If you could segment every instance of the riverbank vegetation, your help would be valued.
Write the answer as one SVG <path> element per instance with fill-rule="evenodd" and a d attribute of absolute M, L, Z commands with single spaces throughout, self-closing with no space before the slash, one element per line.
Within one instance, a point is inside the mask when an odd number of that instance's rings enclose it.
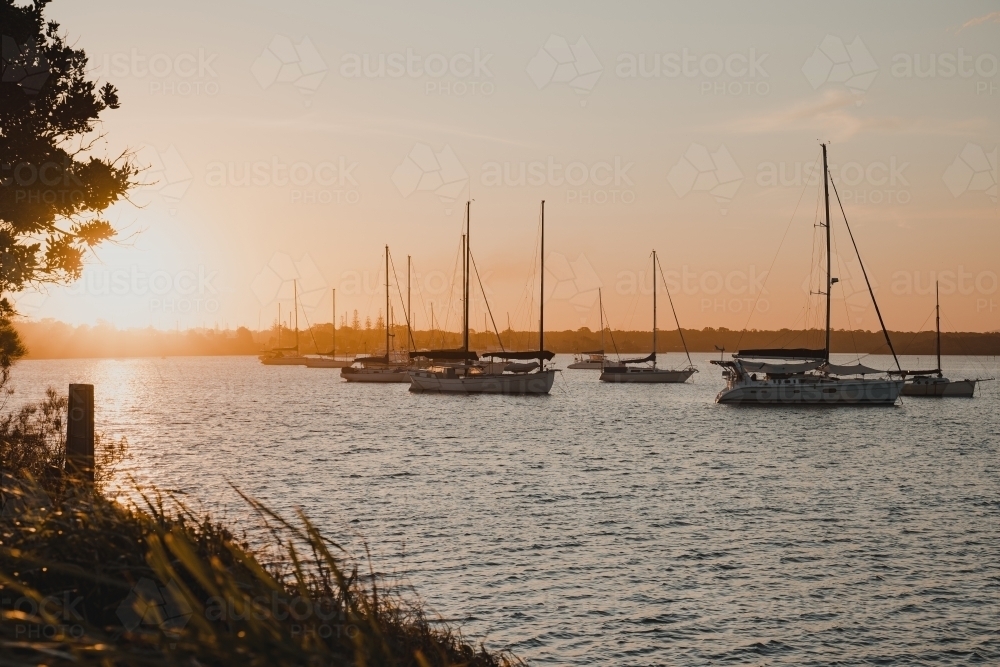
<path fill-rule="evenodd" d="M 45 402 L 0 419 L 3 504 L 0 520 L 0 665 L 232 665 L 236 666 L 431 665 L 509 666 L 522 663 L 511 655 L 476 646 L 445 625 L 433 622 L 418 602 L 373 570 L 370 561 L 349 555 L 302 514 L 291 522 L 246 497 L 269 540 L 253 544 L 236 528 L 196 514 L 175 497 L 147 488 L 132 488 L 129 501 L 113 500 L 101 491 L 116 466 L 127 456 L 126 442 L 97 441 L 97 483 L 93 486 L 67 476 L 63 467 L 66 399 L 52 392 Z"/>
<path fill-rule="evenodd" d="M 295 331 L 283 327 L 279 338 L 277 328 L 255 331 L 241 327 L 235 330 L 197 329 L 178 331 L 147 329 L 118 329 L 109 324 L 72 326 L 52 319 L 39 322 L 18 321 L 16 328 L 27 349 L 27 358 L 97 358 L 166 356 L 245 355 L 295 344 Z M 691 352 L 716 352 L 720 347 L 728 350 L 767 347 L 822 347 L 823 331 L 765 330 L 736 331 L 723 328 L 684 329 L 684 337 Z M 375 325 L 367 329 L 363 325 L 338 327 L 336 334 L 336 352 L 341 355 L 366 354 L 384 349 L 385 330 Z M 944 354 L 971 355 L 1000 355 L 1000 333 L 943 332 L 942 347 Z M 832 332 L 831 343 L 834 353 L 889 354 L 882 332 L 837 330 Z M 600 349 L 602 342 L 600 332 L 583 328 L 573 331 L 546 331 L 546 348 L 557 353 L 574 353 Z M 631 354 L 648 351 L 652 343 L 651 331 L 605 330 L 604 347 L 610 353 Z M 933 331 L 920 332 L 889 332 L 897 353 L 911 355 L 934 355 L 935 335 Z M 333 347 L 332 325 L 325 323 L 302 329 L 297 337 L 302 354 L 328 353 Z M 461 347 L 461 333 L 422 330 L 413 332 L 413 344 L 419 349 Z M 500 331 L 500 339 L 507 350 L 536 349 L 537 331 Z M 478 351 L 499 349 L 496 333 L 473 330 L 470 336 L 470 345 Z M 658 331 L 658 352 L 680 352 L 684 349 L 677 331 Z M 401 326 L 391 331 L 394 348 L 405 349 L 406 328 Z"/>

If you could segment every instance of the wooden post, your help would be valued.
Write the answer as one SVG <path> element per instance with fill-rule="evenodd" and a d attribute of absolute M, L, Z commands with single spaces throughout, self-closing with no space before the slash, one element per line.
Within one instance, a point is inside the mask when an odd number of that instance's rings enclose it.
<path fill-rule="evenodd" d="M 89 384 L 69 384 L 69 391 L 66 452 L 66 468 L 68 473 L 90 482 L 94 482 L 94 446 L 95 442 L 94 423 L 94 386 Z"/>

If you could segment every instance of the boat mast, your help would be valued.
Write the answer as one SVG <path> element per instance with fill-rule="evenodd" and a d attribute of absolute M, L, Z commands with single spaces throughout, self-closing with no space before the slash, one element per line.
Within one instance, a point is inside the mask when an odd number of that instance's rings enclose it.
<path fill-rule="evenodd" d="M 826 227 L 826 258 L 827 262 L 826 281 L 826 303 L 825 346 L 825 360 L 828 365 L 830 360 L 831 320 L 831 291 L 832 281 L 831 272 L 832 268 L 831 251 L 831 232 L 829 186 L 829 174 L 827 160 L 827 146 L 824 142 L 822 146 L 824 177 L 824 192 Z"/>
<path fill-rule="evenodd" d="M 656 285 L 656 265 L 657 261 L 656 256 L 656 252 L 654 249 L 652 253 L 653 257 L 653 315 L 652 336 L 653 346 L 652 344 L 653 365 L 654 371 L 656 367 L 657 337 L 657 326 L 656 328 L 657 320 Z"/>
<path fill-rule="evenodd" d="M 299 339 L 298 318 L 297 295 L 297 280 L 293 280 L 293 295 L 295 314 L 294 320 L 295 326 L 295 348 L 297 354 L 299 351 Z"/>
<path fill-rule="evenodd" d="M 463 236 L 464 253 L 463 264 L 463 292 L 464 296 L 463 300 L 464 312 L 463 320 L 464 324 L 463 339 L 463 349 L 466 353 L 465 358 L 465 363 L 468 364 L 469 338 L 469 266 L 470 244 L 470 206 L 471 202 L 467 200 L 466 213 L 466 232 Z"/>
<path fill-rule="evenodd" d="M 544 243 L 544 208 L 545 200 L 541 200 L 541 230 L 540 253 L 540 306 L 539 329 L 539 351 L 540 355 L 539 359 L 540 367 L 544 367 L 544 359 L 541 355 L 544 350 L 544 258 L 545 254 Z"/>
<path fill-rule="evenodd" d="M 386 329 L 386 363 L 388 363 L 390 346 L 389 341 L 389 310 L 390 306 L 389 293 L 389 248 L 386 244 L 385 249 L 386 279 L 386 311 L 384 324 Z"/>
<path fill-rule="evenodd" d="M 335 295 L 336 291 L 335 287 L 332 291 L 332 345 L 331 354 L 335 360 L 336 354 L 336 300 Z"/>
<path fill-rule="evenodd" d="M 601 288 L 598 288 L 599 294 L 599 312 L 601 331 L 601 344 L 602 364 L 603 366 L 604 342 L 604 334 L 603 311 L 603 306 L 602 299 Z"/>
<path fill-rule="evenodd" d="M 936 293 L 936 342 L 937 364 L 937 370 L 939 378 L 942 374 L 941 367 L 941 349 L 940 326 L 940 315 L 939 292 L 939 284 L 937 280 L 935 289 Z"/>
<path fill-rule="evenodd" d="M 411 291 L 410 287 L 411 277 L 411 256 L 407 255 L 407 305 L 406 309 L 407 323 L 407 349 L 409 353 L 411 348 L 412 338 L 411 319 L 412 321 L 411 300 Z"/>

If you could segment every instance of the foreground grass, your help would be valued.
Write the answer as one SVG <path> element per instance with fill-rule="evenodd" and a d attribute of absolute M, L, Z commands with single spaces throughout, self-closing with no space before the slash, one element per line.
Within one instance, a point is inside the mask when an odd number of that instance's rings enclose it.
<path fill-rule="evenodd" d="M 251 547 L 222 524 L 195 515 L 179 501 L 136 488 L 137 505 L 111 501 L 97 488 L 63 477 L 58 423 L 64 404 L 52 394 L 47 405 L 0 423 L 0 461 L 3 465 L 3 508 L 0 512 L 0 665 L 204 665 L 275 666 L 394 665 L 422 667 L 433 665 L 504 666 L 523 664 L 515 656 L 473 645 L 446 626 L 430 622 L 418 603 L 406 599 L 323 534 L 302 514 L 291 523 L 245 495 L 272 537 L 266 547 Z M 123 457 L 125 443 L 105 443 L 98 457 L 98 481 L 107 475 L 106 465 Z"/>

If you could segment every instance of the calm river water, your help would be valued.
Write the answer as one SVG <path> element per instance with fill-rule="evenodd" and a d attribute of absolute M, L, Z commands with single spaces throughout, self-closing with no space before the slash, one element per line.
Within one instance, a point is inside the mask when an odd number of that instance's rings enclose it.
<path fill-rule="evenodd" d="M 506 647 L 535 664 L 709 665 L 1000 664 L 1000 382 L 985 383 L 975 399 L 907 399 L 895 408 L 738 408 L 713 404 L 723 380 L 706 355 L 695 356 L 701 371 L 688 385 L 605 386 L 594 371 L 564 371 L 549 397 L 462 397 L 410 394 L 405 385 L 347 385 L 335 370 L 263 366 L 249 357 L 26 361 L 15 366 L 12 405 L 41 397 L 45 387 L 85 381 L 96 385 L 98 429 L 130 439 L 134 459 L 129 470 L 142 480 L 184 492 L 214 514 L 250 525 L 251 519 L 227 481 L 289 516 L 300 507 L 332 537 L 357 549 L 367 540 L 378 568 L 412 586 L 431 611 L 494 648 Z M 997 375 L 996 359 L 945 358 L 951 377 Z M 884 357 L 865 361 L 888 368 Z"/>

